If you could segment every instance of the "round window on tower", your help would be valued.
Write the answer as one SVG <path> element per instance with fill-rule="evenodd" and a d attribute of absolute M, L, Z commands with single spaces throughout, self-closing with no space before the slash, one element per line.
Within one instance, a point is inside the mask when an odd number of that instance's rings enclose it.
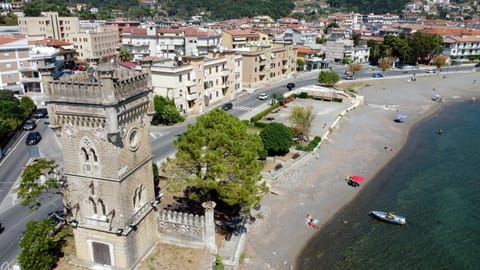
<path fill-rule="evenodd" d="M 131 128 L 129 131 L 127 136 L 128 142 L 129 147 L 131 151 L 136 151 L 138 148 L 140 144 L 140 134 L 138 129 L 136 128 Z"/>

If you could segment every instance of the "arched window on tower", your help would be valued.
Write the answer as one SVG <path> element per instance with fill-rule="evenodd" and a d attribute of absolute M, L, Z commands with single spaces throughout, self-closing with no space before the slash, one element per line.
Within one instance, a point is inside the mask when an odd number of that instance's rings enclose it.
<path fill-rule="evenodd" d="M 83 172 L 83 173 L 93 175 L 99 175 L 100 173 L 100 168 L 97 154 L 93 143 L 88 136 L 84 136 L 80 141 L 80 150 L 81 155 L 80 160 Z"/>
<path fill-rule="evenodd" d="M 92 157 L 91 162 L 91 166 L 93 171 L 97 172 L 98 170 L 98 158 L 96 154 L 94 149 L 90 149 L 90 156 Z"/>
<path fill-rule="evenodd" d="M 137 209 L 141 207 L 144 203 L 145 192 L 145 188 L 143 184 L 141 184 L 134 190 L 133 199 L 133 205 L 134 209 Z"/>
<path fill-rule="evenodd" d="M 98 214 L 98 216 L 100 216 L 105 217 L 106 215 L 106 209 L 104 204 L 102 200 L 100 199 L 98 199 L 97 202 L 97 206 L 100 211 Z"/>
<path fill-rule="evenodd" d="M 89 203 L 90 213 L 92 216 L 96 216 L 97 214 L 97 206 L 93 198 L 90 197 L 89 199 Z"/>
<path fill-rule="evenodd" d="M 82 161 L 83 165 L 84 163 L 84 168 L 85 172 L 89 172 L 91 171 L 90 162 L 90 158 L 88 154 L 86 149 L 82 147 L 81 149 Z"/>

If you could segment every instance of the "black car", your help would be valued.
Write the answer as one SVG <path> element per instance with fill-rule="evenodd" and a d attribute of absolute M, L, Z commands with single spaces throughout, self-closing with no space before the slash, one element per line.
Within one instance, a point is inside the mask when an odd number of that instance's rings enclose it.
<path fill-rule="evenodd" d="M 233 104 L 229 102 L 230 103 L 225 103 L 222 107 L 223 110 L 226 111 L 231 110 L 233 108 Z"/>
<path fill-rule="evenodd" d="M 295 86 L 295 84 L 293 83 L 289 83 L 285 86 L 290 90 L 292 90 Z"/>
<path fill-rule="evenodd" d="M 23 130 L 30 131 L 35 129 L 36 127 L 37 126 L 35 121 L 31 120 L 27 120 L 27 122 L 26 120 L 23 126 Z"/>
<path fill-rule="evenodd" d="M 26 145 L 35 145 L 39 143 L 41 139 L 41 137 L 40 133 L 36 131 L 31 131 L 33 132 L 29 132 L 26 139 Z"/>
<path fill-rule="evenodd" d="M 47 109 L 45 108 L 39 108 L 35 110 L 33 114 L 33 117 L 37 118 L 41 118 L 45 117 L 48 113 Z"/>
<path fill-rule="evenodd" d="M 480 63 L 476 63 L 478 64 L 475 64 L 475 67 L 480 67 Z"/>

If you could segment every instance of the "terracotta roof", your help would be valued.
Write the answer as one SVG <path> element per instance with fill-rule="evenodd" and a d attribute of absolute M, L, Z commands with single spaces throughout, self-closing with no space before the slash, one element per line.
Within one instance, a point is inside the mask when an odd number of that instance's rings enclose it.
<path fill-rule="evenodd" d="M 458 42 L 480 42 L 480 38 L 473 36 L 451 36 L 450 38 Z"/>
<path fill-rule="evenodd" d="M 311 50 L 310 48 L 302 47 L 298 47 L 297 50 L 298 53 L 309 54 L 311 54 L 315 52 L 316 51 Z"/>
<path fill-rule="evenodd" d="M 145 36 L 147 32 L 147 30 L 143 28 L 133 27 L 124 27 L 122 33 L 128 33 L 135 36 Z"/>
<path fill-rule="evenodd" d="M 480 35 L 480 29 L 468 29 L 457 27 L 437 27 L 433 28 L 427 28 L 421 31 L 426 34 L 436 34 L 444 36 L 447 35 Z"/>
<path fill-rule="evenodd" d="M 23 36 L 0 36 L 0 45 L 2 45 L 17 41 L 24 38 Z"/>
<path fill-rule="evenodd" d="M 33 40 L 28 42 L 29 44 L 36 45 L 41 45 L 53 47 L 58 47 L 71 45 L 73 44 L 62 40 L 52 39 L 44 39 L 42 40 Z"/>
<path fill-rule="evenodd" d="M 171 33 L 178 34 L 182 32 L 182 30 L 180 29 L 163 28 L 157 28 L 157 33 Z"/>
<path fill-rule="evenodd" d="M 186 37 L 220 37 L 220 34 L 217 33 L 208 29 L 203 29 L 203 30 L 191 27 L 187 27 L 189 28 L 183 28 L 184 32 Z"/>
<path fill-rule="evenodd" d="M 232 29 L 230 30 L 226 30 L 224 31 L 234 37 L 240 37 L 244 36 L 249 37 L 255 37 L 259 36 L 259 34 L 254 32 L 249 31 L 251 30 Z"/>

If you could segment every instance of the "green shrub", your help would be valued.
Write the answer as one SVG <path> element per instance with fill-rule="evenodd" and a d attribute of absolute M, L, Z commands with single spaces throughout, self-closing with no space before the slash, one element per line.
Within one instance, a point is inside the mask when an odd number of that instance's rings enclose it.
<path fill-rule="evenodd" d="M 272 111 L 280 106 L 281 105 L 277 103 L 275 104 L 274 104 L 268 108 L 254 116 L 249 120 L 252 122 L 256 122 L 262 119 L 263 117 L 267 115 Z"/>
<path fill-rule="evenodd" d="M 265 149 L 269 153 L 267 154 L 271 156 L 279 154 L 280 155 L 284 154 L 288 152 L 293 143 L 293 138 L 291 130 L 283 124 L 279 123 L 270 123 L 260 132 L 260 136 Z"/>
<path fill-rule="evenodd" d="M 257 128 L 263 129 L 264 128 L 268 125 L 268 123 L 262 122 L 256 121 L 258 122 L 253 122 L 253 126 Z"/>
<path fill-rule="evenodd" d="M 301 98 L 305 99 L 310 97 L 309 96 L 308 93 L 304 92 L 302 92 L 296 97 Z"/>
<path fill-rule="evenodd" d="M 222 261 L 222 260 L 221 256 L 217 254 L 216 257 L 216 259 L 212 269 L 215 270 L 224 270 L 225 267 Z"/>
<path fill-rule="evenodd" d="M 310 152 L 314 150 L 316 146 L 320 143 L 321 139 L 321 137 L 317 136 L 315 136 L 313 140 L 307 145 L 306 146 L 298 145 L 296 147 L 297 150 L 305 151 Z"/>

